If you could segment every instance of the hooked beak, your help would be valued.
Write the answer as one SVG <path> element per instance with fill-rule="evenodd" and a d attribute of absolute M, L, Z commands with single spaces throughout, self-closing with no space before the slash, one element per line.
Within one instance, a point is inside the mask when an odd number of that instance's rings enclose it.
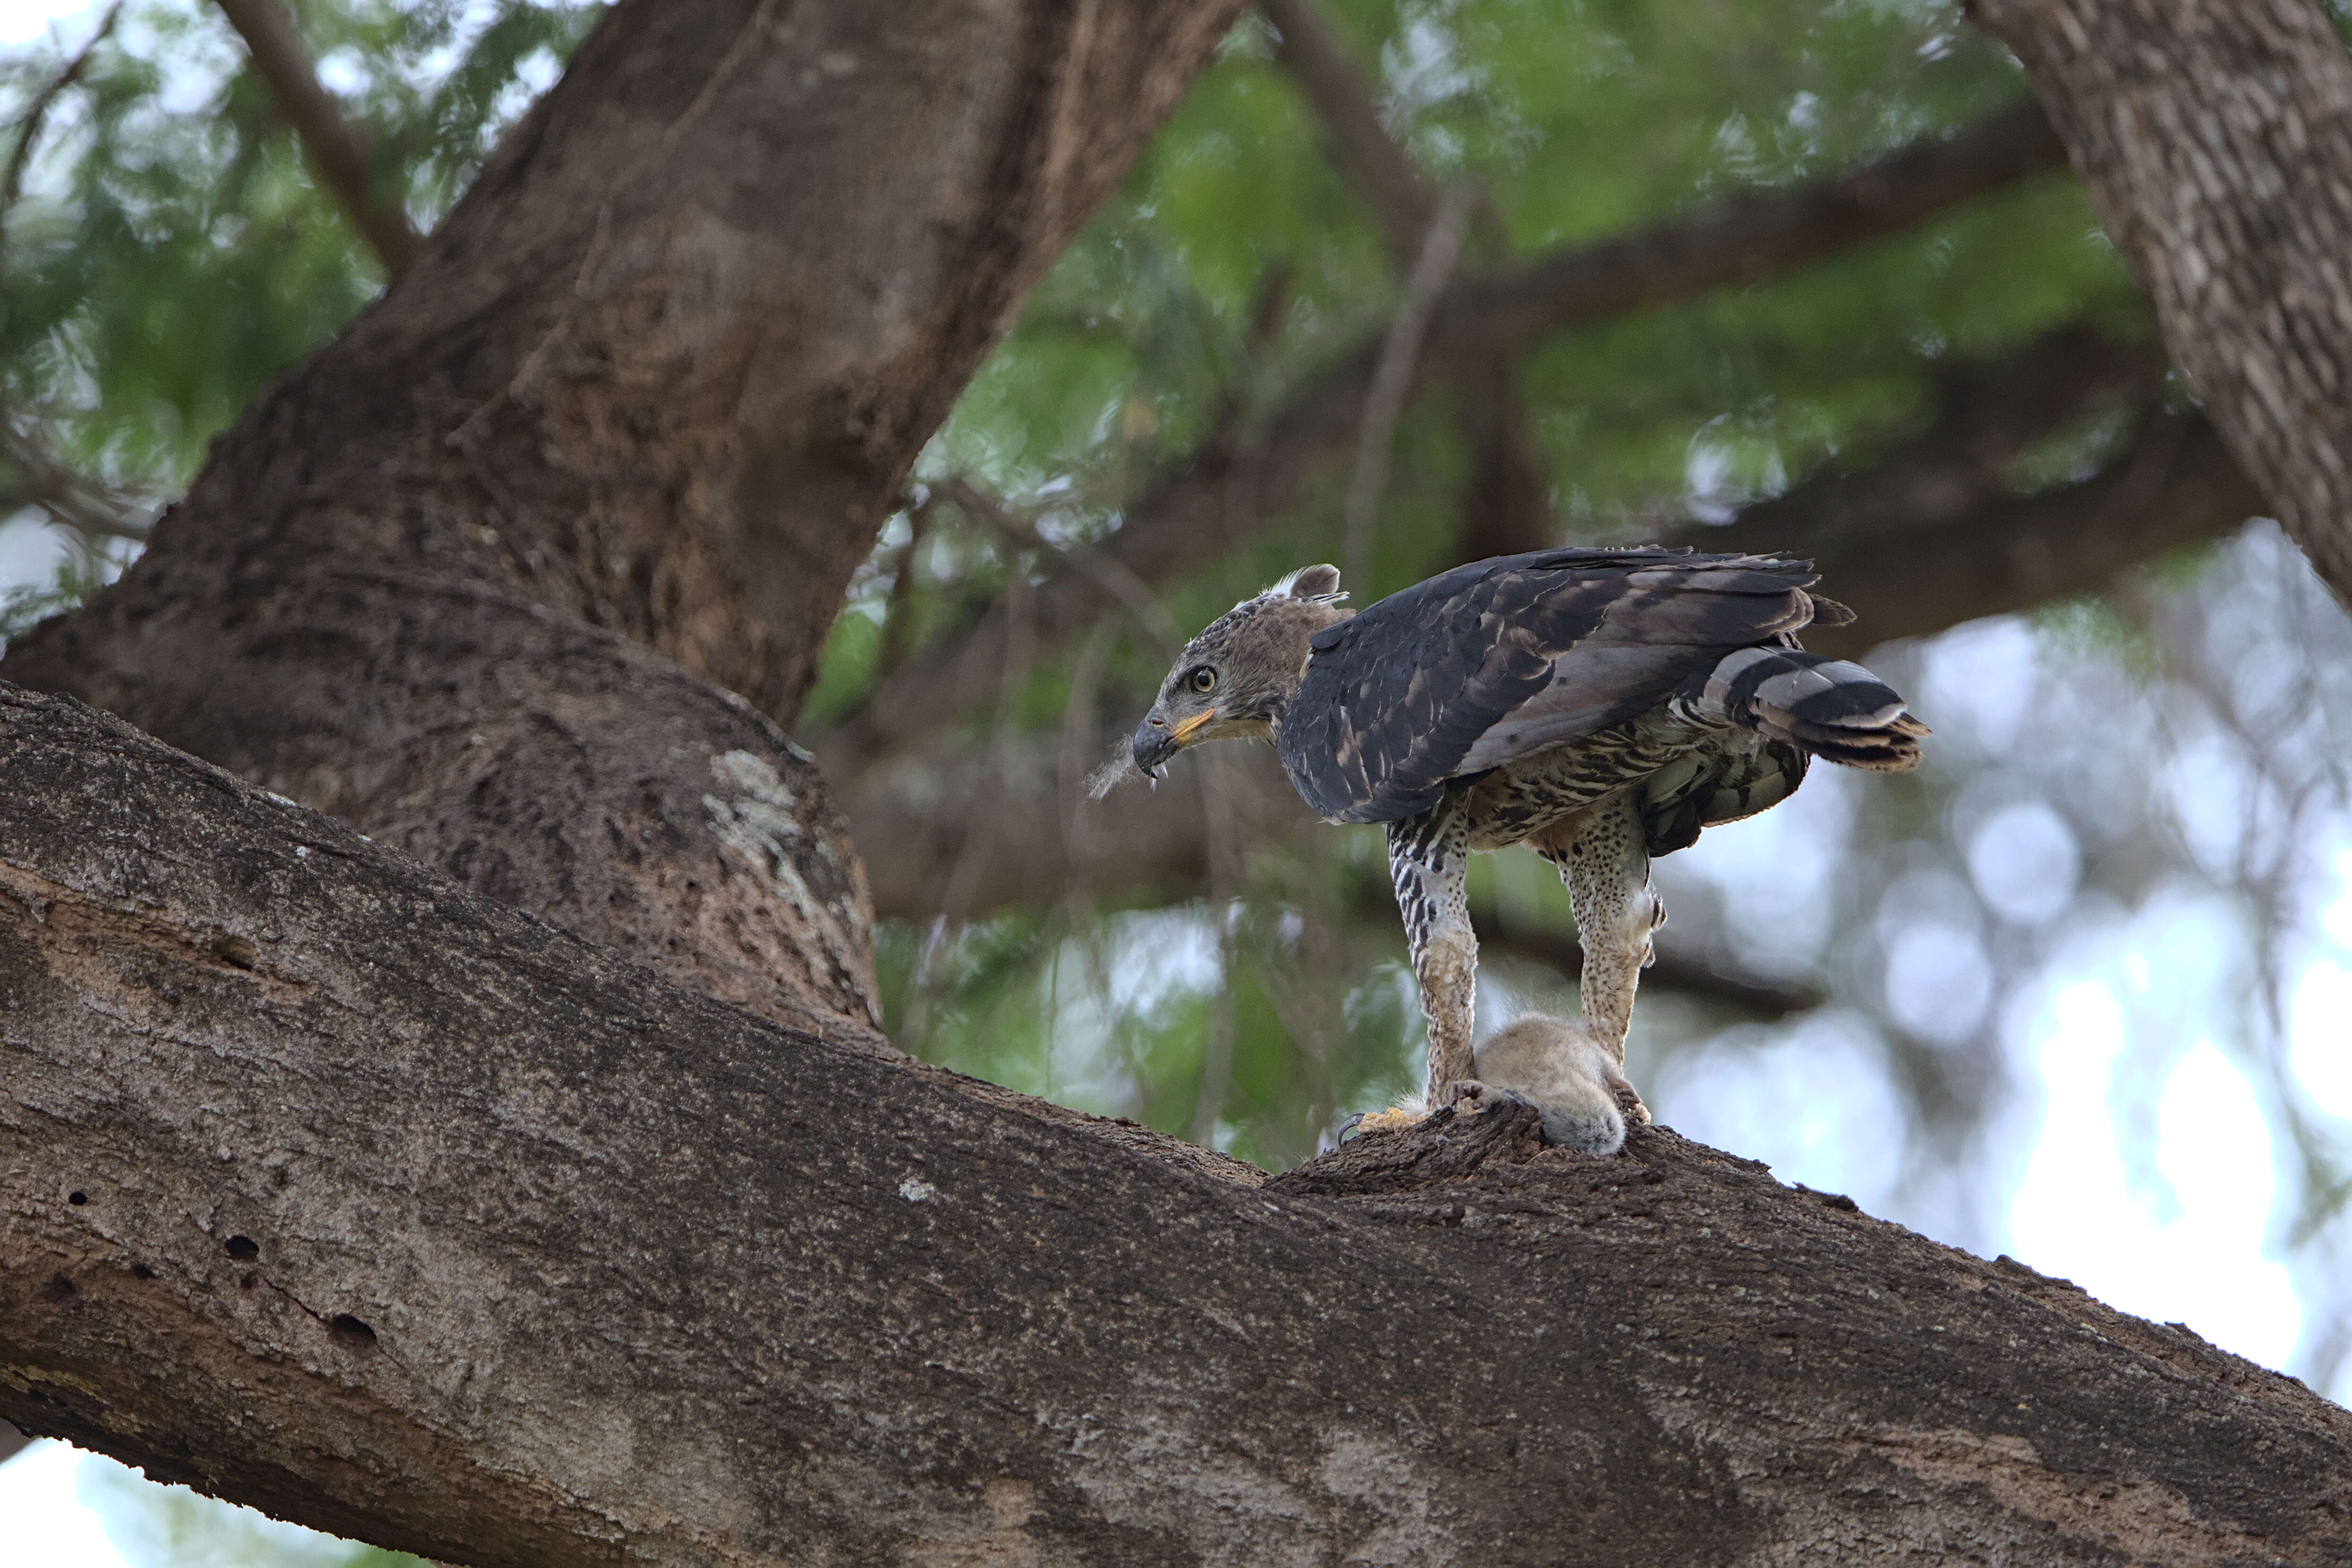
<path fill-rule="evenodd" d="M 1150 781 L 1163 776 L 1165 763 L 1217 716 L 1215 710 L 1209 710 L 1171 727 L 1162 720 L 1149 717 L 1135 731 L 1131 744 L 1131 754 L 1136 767 Z"/>

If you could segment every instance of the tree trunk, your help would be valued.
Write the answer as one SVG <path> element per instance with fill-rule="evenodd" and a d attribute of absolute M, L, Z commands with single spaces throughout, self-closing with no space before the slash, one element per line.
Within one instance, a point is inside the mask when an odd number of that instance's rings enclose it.
<path fill-rule="evenodd" d="M 1663 1131 L 1640 1131 L 1619 1158 L 1542 1152 L 1524 1107 L 1369 1139 L 1283 1177 L 949 1075 L 838 1049 L 672 984 L 70 702 L 0 689 L 0 1042 L 13 1094 L 0 1119 L 0 1415 L 300 1521 L 463 1563 L 1754 1563 L 1875 1558 L 2101 1563 L 2343 1563 L 2352 1546 L 2352 1415 L 2188 1334 L 2125 1318 L 2063 1284 L 1937 1246 Z"/>
<path fill-rule="evenodd" d="M 2208 407 L 2222 437 L 2339 598 L 2352 604 L 2352 57 L 2314 0 L 1970 0 L 1971 15 L 2022 60 L 2110 235 L 2154 299 L 2166 343 Z"/>
<path fill-rule="evenodd" d="M 466 1563 L 1759 1563 L 1901 1552 L 2043 1562 L 2341 1562 L 2352 1548 L 2352 1416 L 2272 1374 L 2017 1268 L 1955 1254 L 1656 1130 L 1610 1161 L 1540 1152 L 1519 1110 L 1367 1141 L 1275 1181 L 1214 1154 L 893 1058 L 874 1032 L 863 882 L 813 766 L 783 736 L 836 605 L 919 446 L 1019 297 L 1132 156 L 1231 19 L 1228 1 L 624 0 L 381 303 L 256 405 L 121 584 L 10 649 L 8 676 L 85 695 L 251 784 L 63 699 L 0 690 L 0 1415 L 315 1526 Z"/>
<path fill-rule="evenodd" d="M 123 582 L 11 647 L 0 672 L 34 688 L 73 692 L 253 781 L 340 816 L 496 896 L 784 1022 L 876 1047 L 869 914 L 858 865 L 814 767 L 783 738 L 843 596 L 919 451 L 1029 286 L 1106 194 L 1208 57 L 1239 0 L 633 0 L 614 9 L 379 303 L 276 387 L 228 434 Z"/>

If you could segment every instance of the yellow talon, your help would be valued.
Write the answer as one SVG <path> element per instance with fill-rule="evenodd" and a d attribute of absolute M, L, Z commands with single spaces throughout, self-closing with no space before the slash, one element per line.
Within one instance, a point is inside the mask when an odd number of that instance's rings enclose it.
<path fill-rule="evenodd" d="M 1353 1119 L 1350 1127 L 1356 1132 L 1389 1132 L 1402 1131 L 1419 1124 L 1428 1114 L 1425 1107 L 1416 1099 L 1385 1110 L 1364 1113 Z"/>

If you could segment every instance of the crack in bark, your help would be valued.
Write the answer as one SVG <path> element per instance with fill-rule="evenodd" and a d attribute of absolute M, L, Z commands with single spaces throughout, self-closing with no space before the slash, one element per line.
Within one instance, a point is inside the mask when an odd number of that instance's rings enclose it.
<path fill-rule="evenodd" d="M 260 956 L 264 949 L 242 931 L 228 927 L 193 930 L 159 915 L 87 898 L 79 890 L 18 867 L 0 864 L 0 894 L 23 910 L 36 946 L 65 966 L 52 971 L 75 981 L 86 995 L 96 990 L 121 990 L 126 982 L 107 962 L 128 950 L 238 979 L 277 1003 L 301 1001 L 316 990 Z"/>

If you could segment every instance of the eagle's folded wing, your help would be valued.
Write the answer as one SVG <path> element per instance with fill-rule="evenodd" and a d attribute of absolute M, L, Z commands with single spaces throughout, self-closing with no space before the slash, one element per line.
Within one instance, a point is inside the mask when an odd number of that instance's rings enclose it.
<path fill-rule="evenodd" d="M 1436 804 L 1450 779 L 1490 770 L 1540 748 L 1596 732 L 1644 712 L 1732 649 L 1775 639 L 1805 625 L 1814 613 L 1809 563 L 1651 549 L 1548 551 L 1475 563 L 1428 580 L 1317 635 L 1303 685 L 1286 710 L 1278 739 L 1286 767 L 1303 798 L 1328 821 L 1381 822 L 1412 816 Z"/>

